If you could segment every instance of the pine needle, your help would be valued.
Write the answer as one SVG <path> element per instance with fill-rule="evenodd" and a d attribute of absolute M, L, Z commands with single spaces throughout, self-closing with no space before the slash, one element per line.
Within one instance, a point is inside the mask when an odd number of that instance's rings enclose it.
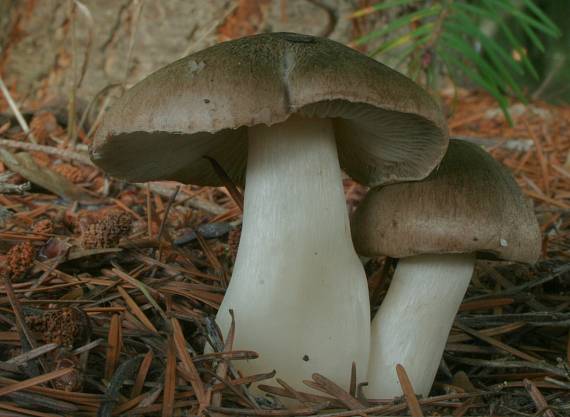
<path fill-rule="evenodd" d="M 118 364 L 122 347 L 122 337 L 121 318 L 120 314 L 113 314 L 110 324 L 108 335 L 108 345 L 105 366 L 105 379 L 110 380 Z"/>
<path fill-rule="evenodd" d="M 397 376 L 399 381 L 408 406 L 409 411 L 413 417 L 423 417 L 424 415 L 421 409 L 420 403 L 419 403 L 410 380 L 404 368 L 401 364 L 396 364 L 396 370 Z"/>
<path fill-rule="evenodd" d="M 162 411 L 162 417 L 170 417 L 173 415 L 176 383 L 176 346 L 174 340 L 174 338 L 171 334 L 168 339 L 168 345 L 166 359 L 166 370 L 164 376 L 163 404 Z"/>
<path fill-rule="evenodd" d="M 179 322 L 176 318 L 172 318 L 171 321 L 177 353 L 183 368 L 191 378 L 190 382 L 198 400 L 201 410 L 203 410 L 209 405 L 209 401 L 207 397 L 205 388 L 202 381 L 186 347 L 186 341 L 181 327 Z"/>

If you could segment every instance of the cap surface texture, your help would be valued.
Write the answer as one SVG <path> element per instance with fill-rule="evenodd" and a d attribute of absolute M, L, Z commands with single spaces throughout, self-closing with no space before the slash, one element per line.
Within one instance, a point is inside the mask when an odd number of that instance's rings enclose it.
<path fill-rule="evenodd" d="M 371 186 L 406 180 L 415 180 L 425 177 L 440 160 L 448 143 L 446 123 L 440 108 L 430 95 L 408 78 L 380 63 L 344 45 L 327 39 L 290 33 L 271 33 L 252 36 L 222 43 L 190 55 L 160 69 L 128 90 L 109 110 L 95 136 L 91 151 L 92 160 L 111 175 L 132 181 L 171 180 L 202 185 L 219 185 L 219 180 L 203 156 L 215 158 L 234 180 L 243 183 L 247 152 L 247 128 L 258 124 L 271 125 L 282 122 L 295 113 L 308 117 L 333 117 L 340 163 L 344 170 L 357 181 Z"/>
<path fill-rule="evenodd" d="M 479 146 L 461 140 L 451 140 L 446 154 L 440 165 L 423 181 L 395 184 L 370 190 L 354 214 L 351 225 L 354 244 L 358 253 L 369 256 L 385 255 L 396 258 L 426 254 L 487 252 L 503 259 L 532 263 L 540 256 L 541 240 L 539 226 L 530 201 L 526 199 L 510 173 Z"/>

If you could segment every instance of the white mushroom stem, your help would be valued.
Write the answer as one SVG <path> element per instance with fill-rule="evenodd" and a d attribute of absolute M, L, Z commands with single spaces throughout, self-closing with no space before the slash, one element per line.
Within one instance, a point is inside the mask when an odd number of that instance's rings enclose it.
<path fill-rule="evenodd" d="M 449 333 L 459 307 L 468 287 L 475 264 L 475 256 L 471 254 L 447 254 L 443 255 L 422 255 L 400 259 L 386 296 L 372 322 L 371 331 L 371 347 L 368 377 L 367 397 L 372 398 L 391 398 L 402 395 L 395 368 L 398 363 L 403 365 L 417 394 L 428 395 L 436 375 Z"/>
<path fill-rule="evenodd" d="M 352 360 L 356 362 L 361 380 L 365 375 L 368 361 L 370 324 L 368 291 L 363 268 L 353 248 L 332 123 L 326 119 L 311 119 L 294 116 L 285 122 L 270 127 L 264 126 L 250 128 L 242 234 L 232 277 L 216 319 L 225 335 L 230 323 L 229 308 L 235 311 L 236 333 L 234 348 L 256 350 L 261 356 L 256 360 L 235 362 L 236 366 L 248 373 L 266 372 L 276 369 L 278 377 L 295 387 L 306 389 L 301 380 L 311 378 L 312 373 L 319 372 L 344 387 L 348 387 Z"/>

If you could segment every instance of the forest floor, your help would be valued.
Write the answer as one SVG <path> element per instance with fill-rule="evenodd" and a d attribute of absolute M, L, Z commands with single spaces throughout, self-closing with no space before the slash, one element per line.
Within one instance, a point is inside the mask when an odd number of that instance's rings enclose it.
<path fill-rule="evenodd" d="M 355 415 L 570 416 L 570 109 L 536 102 L 525 105 L 513 102 L 510 109 L 515 125 L 509 125 L 493 100 L 483 93 L 461 91 L 457 100 L 444 96 L 452 136 L 477 142 L 511 170 L 525 193 L 533 200 L 543 235 L 542 259 L 534 266 L 494 261 L 479 261 L 471 286 L 456 318 L 432 395 L 417 402 L 410 386 L 396 399 L 363 399 L 357 384 L 340 389 L 324 378 L 317 376 L 306 393 L 294 392 L 286 385 L 262 388 L 273 395 L 260 405 L 254 401 L 248 384 L 273 378 L 270 368 L 264 375 L 238 375 L 231 363 L 256 357 L 256 352 L 231 350 L 231 338 L 223 343 L 212 321 L 228 283 L 239 240 L 241 212 L 226 188 L 211 188 L 165 183 L 134 185 L 110 179 L 88 161 L 86 150 L 91 138 L 88 125 L 78 130 L 76 147 L 65 147 L 75 140 L 68 134 L 66 108 L 38 106 L 21 114 L 32 132 L 28 134 L 12 113 L 0 113 L 0 403 L 1 416 L 34 416 L 195 415 L 202 411 L 212 415 L 298 416 L 303 415 L 350 416 Z M 367 265 L 370 287 L 380 300 L 389 282 L 390 268 L 384 268 L 385 259 L 376 259 Z M 367 190 L 347 179 L 345 185 L 350 210 L 354 208 Z M 298 404 L 280 409 L 279 396 L 295 398 Z M 214 353 L 203 353 L 206 340 L 213 344 Z"/>

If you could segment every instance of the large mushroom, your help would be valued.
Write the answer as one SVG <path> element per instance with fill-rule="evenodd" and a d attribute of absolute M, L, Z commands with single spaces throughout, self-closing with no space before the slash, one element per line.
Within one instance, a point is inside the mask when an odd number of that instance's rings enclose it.
<path fill-rule="evenodd" d="M 541 244 L 539 227 L 531 204 L 527 201 L 510 173 L 480 147 L 464 141 L 451 140 L 445 158 L 429 177 L 420 182 L 396 184 L 370 190 L 354 214 L 352 221 L 353 241 L 358 253 L 368 256 L 386 255 L 395 258 L 400 258 L 388 291 L 372 323 L 370 356 L 367 394 L 373 398 L 401 396 L 401 390 L 395 370 L 396 364 L 403 364 L 417 393 L 428 395 L 435 377 L 455 315 L 468 287 L 475 266 L 476 253 L 486 253 L 497 258 L 533 264 L 539 258 Z"/>
<path fill-rule="evenodd" d="M 238 365 L 252 372 L 276 368 L 279 376 L 295 386 L 318 370 L 342 385 L 348 384 L 351 362 L 355 360 L 361 376 L 365 373 L 369 350 L 369 304 L 364 271 L 352 246 L 340 167 L 358 181 L 370 185 L 421 179 L 440 161 L 447 146 L 446 124 L 438 106 L 426 92 L 404 76 L 354 50 L 327 39 L 290 33 L 275 33 L 252 36 L 220 44 L 188 56 L 157 71 L 126 92 L 109 111 L 99 129 L 92 148 L 92 160 L 111 175 L 132 181 L 171 180 L 202 185 L 221 185 L 205 156 L 216 160 L 235 182 L 246 185 L 242 235 L 232 277 L 216 319 L 224 333 L 230 325 L 229 309 L 235 310 L 236 326 L 235 348 L 259 350 L 260 359 Z"/>

